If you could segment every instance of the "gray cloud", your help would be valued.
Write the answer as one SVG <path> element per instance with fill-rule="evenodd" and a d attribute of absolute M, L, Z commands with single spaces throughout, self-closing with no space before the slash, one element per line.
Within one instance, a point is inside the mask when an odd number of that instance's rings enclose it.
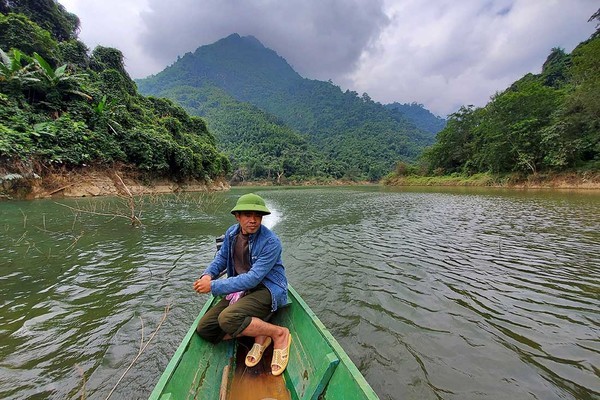
<path fill-rule="evenodd" d="M 495 92 L 501 91 L 528 72 L 538 73 L 552 47 L 562 47 L 569 51 L 594 31 L 594 24 L 585 22 L 598 6 L 593 1 L 583 0 L 576 1 L 508 0 L 491 1 L 467 0 L 459 2 L 451 0 L 436 0 L 431 7 L 423 7 L 421 1 L 390 1 L 386 3 L 386 13 L 393 20 L 383 32 L 376 46 L 380 51 L 364 54 L 355 70 L 343 78 L 345 84 L 354 86 L 355 90 L 368 92 L 373 99 L 386 103 L 394 101 L 405 102 L 416 101 L 424 104 L 433 111 L 444 116 L 467 104 L 484 105 Z"/>
<path fill-rule="evenodd" d="M 290 0 L 286 1 L 270 0 L 257 1 L 211 0 L 204 1 L 186 0 L 167 2 L 160 0 L 149 0 L 149 10 L 142 13 L 142 19 L 148 29 L 141 35 L 140 44 L 162 64 L 172 62 L 177 56 L 196 49 L 200 45 L 211 43 L 232 33 L 255 36 L 266 46 L 275 50 L 283 57 L 303 76 L 321 79 L 329 79 L 352 70 L 363 50 L 369 47 L 389 21 L 383 10 L 382 0 L 324 0 L 318 1 Z"/>
<path fill-rule="evenodd" d="M 569 51 L 595 31 L 595 24 L 586 21 L 598 9 L 597 0 L 434 0 L 427 2 L 420 0 L 206 0 L 202 1 L 184 0 L 106 0 L 99 2 L 80 0 L 61 0 L 68 10 L 77 14 L 82 22 L 81 38 L 92 48 L 97 44 L 116 47 L 123 51 L 128 71 L 135 79 L 159 72 L 183 54 L 232 34 L 253 35 L 284 58 L 304 77 L 323 80 L 331 79 L 343 88 L 368 93 L 375 100 L 383 103 L 417 101 L 443 117 L 466 104 L 484 105 L 495 92 L 502 90 L 528 72 L 538 72 L 552 47 L 562 47 Z"/>

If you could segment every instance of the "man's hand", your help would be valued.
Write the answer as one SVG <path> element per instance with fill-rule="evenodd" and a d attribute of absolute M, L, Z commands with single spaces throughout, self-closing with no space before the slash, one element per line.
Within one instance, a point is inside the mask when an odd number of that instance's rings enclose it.
<path fill-rule="evenodd" d="M 196 280 L 193 285 L 194 290 L 199 293 L 210 293 L 211 289 L 210 283 L 212 279 L 209 275 L 203 275 L 200 279 Z"/>

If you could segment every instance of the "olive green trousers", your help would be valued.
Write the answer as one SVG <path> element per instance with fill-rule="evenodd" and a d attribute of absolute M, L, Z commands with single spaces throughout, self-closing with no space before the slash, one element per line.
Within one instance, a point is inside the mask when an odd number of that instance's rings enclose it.
<path fill-rule="evenodd" d="M 222 340 L 227 333 L 234 338 L 241 334 L 248 326 L 251 322 L 253 316 L 268 322 L 272 315 L 271 309 L 272 303 L 270 291 L 262 284 L 250 291 L 236 302 L 230 305 L 230 302 L 224 298 L 213 307 L 207 311 L 198 324 L 196 331 L 201 337 L 213 343 L 217 343 Z"/>

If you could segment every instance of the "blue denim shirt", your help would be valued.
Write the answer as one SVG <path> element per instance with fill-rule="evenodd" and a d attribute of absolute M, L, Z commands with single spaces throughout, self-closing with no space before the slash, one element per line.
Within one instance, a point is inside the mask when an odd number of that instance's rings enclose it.
<path fill-rule="evenodd" d="M 263 283 L 271 293 L 272 301 L 272 312 L 287 304 L 287 280 L 281 258 L 282 246 L 278 236 L 262 224 L 257 232 L 249 235 L 250 269 L 247 273 L 236 275 L 233 262 L 233 250 L 235 246 L 235 241 L 240 230 L 240 224 L 235 224 L 226 231 L 223 243 L 215 258 L 201 275 L 210 275 L 212 279 L 211 284 L 211 293 L 215 296 L 224 295 L 239 291 L 252 289 Z M 227 271 L 228 279 L 216 279 L 223 270 Z"/>

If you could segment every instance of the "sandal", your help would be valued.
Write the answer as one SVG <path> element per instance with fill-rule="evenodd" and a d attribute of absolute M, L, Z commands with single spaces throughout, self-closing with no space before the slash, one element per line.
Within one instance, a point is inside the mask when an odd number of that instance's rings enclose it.
<path fill-rule="evenodd" d="M 272 374 L 275 376 L 281 375 L 287 367 L 289 360 L 289 350 L 291 345 L 292 339 L 291 332 L 288 339 L 287 348 L 283 349 L 273 349 L 273 356 L 271 364 Z M 280 368 L 276 371 L 273 371 L 273 366 L 277 366 Z"/>
<path fill-rule="evenodd" d="M 272 341 L 271 337 L 267 337 L 263 345 L 256 343 L 254 343 L 252 347 L 248 353 L 245 359 L 245 364 L 249 367 L 253 367 L 257 365 L 260 361 L 265 350 L 270 345 Z M 254 361 L 250 361 L 250 357 L 254 357 Z"/>

